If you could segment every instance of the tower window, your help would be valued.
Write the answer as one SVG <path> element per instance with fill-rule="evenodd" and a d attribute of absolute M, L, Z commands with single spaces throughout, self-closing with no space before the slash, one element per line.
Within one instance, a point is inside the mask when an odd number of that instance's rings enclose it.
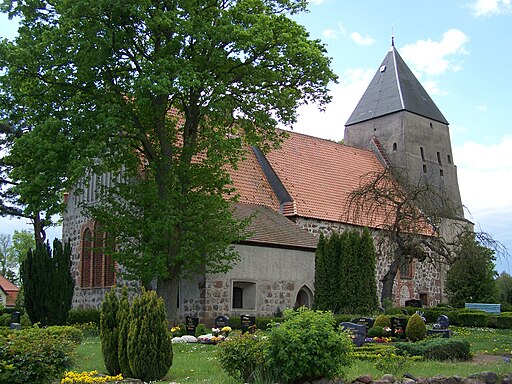
<path fill-rule="evenodd" d="M 444 176 L 444 172 L 443 169 L 440 169 L 440 177 L 443 177 Z"/>
<path fill-rule="evenodd" d="M 425 159 L 424 148 L 422 147 L 420 147 L 420 152 L 422 160 L 425 161 Z"/>
<path fill-rule="evenodd" d="M 427 168 L 426 164 L 423 164 L 423 173 L 427 173 Z"/>
<path fill-rule="evenodd" d="M 447 157 L 449 165 L 450 164 L 452 163 L 451 157 L 448 153 Z"/>
<path fill-rule="evenodd" d="M 393 151 L 396 151 L 397 149 L 397 143 L 393 143 Z"/>
<path fill-rule="evenodd" d="M 432 129 L 433 128 L 433 124 L 431 122 L 430 124 L 430 128 Z"/>
<path fill-rule="evenodd" d="M 441 165 L 442 165 L 440 152 L 437 152 L 437 156 L 438 164 Z"/>

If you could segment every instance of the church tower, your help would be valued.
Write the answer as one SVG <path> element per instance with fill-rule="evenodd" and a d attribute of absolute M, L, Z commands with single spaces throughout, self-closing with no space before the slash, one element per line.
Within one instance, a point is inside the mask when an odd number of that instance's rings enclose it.
<path fill-rule="evenodd" d="M 463 218 L 463 212 L 457 177 L 457 171 L 453 157 L 450 139 L 448 122 L 399 54 L 393 42 L 390 49 L 345 126 L 344 141 L 346 145 L 373 150 L 385 165 L 405 170 L 412 181 L 432 183 L 444 189 L 449 195 L 457 210 L 456 215 Z"/>

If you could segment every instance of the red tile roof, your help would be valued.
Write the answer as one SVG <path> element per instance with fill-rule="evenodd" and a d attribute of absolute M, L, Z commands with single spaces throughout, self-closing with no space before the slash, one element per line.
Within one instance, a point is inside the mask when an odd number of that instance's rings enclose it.
<path fill-rule="evenodd" d="M 362 178 L 372 172 L 383 172 L 383 166 L 371 151 L 347 146 L 336 142 L 302 134 L 290 132 L 288 138 L 284 140 L 280 148 L 272 151 L 266 155 L 270 165 L 290 195 L 293 201 L 290 205 L 297 216 L 301 217 L 373 227 L 377 227 L 381 222 L 377 218 L 361 217 L 356 220 L 348 218 L 349 197 L 351 192 L 359 188 Z M 241 196 L 240 201 L 246 203 L 254 203 L 268 206 L 279 211 L 279 202 L 252 151 L 248 150 L 246 160 L 241 163 L 239 169 L 231 172 L 235 187 Z"/>
<path fill-rule="evenodd" d="M 19 288 L 1 275 L 0 276 L 0 287 L 3 289 L 7 296 L 6 301 L 6 305 L 9 306 L 14 306 L 19 290 Z"/>

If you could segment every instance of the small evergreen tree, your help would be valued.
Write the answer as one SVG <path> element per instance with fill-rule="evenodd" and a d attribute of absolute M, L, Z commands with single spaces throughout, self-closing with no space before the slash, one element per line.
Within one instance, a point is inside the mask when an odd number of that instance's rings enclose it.
<path fill-rule="evenodd" d="M 494 262 L 495 258 L 494 253 L 491 249 L 485 247 L 478 243 L 474 236 L 469 235 L 462 238 L 456 251 L 457 259 L 451 264 L 447 274 L 445 288 L 450 304 L 455 307 L 464 307 L 465 302 L 476 302 L 491 303 L 496 301 L 497 294 L 496 283 L 494 279 L 496 275 Z"/>
<path fill-rule="evenodd" d="M 331 289 L 329 285 L 328 278 L 328 268 L 326 264 L 326 255 L 325 253 L 326 239 L 322 232 L 320 235 L 315 254 L 315 274 L 314 289 L 315 287 L 314 296 L 314 305 L 316 309 L 328 309 L 328 300 Z"/>
<path fill-rule="evenodd" d="M 417 313 L 414 313 L 409 319 L 405 330 L 405 334 L 408 340 L 415 342 L 424 339 L 426 334 L 426 326 L 425 322 L 421 316 Z"/>
<path fill-rule="evenodd" d="M 143 291 L 141 295 L 134 299 L 130 313 L 131 320 L 129 329 L 127 346 L 130 368 L 134 377 L 147 381 L 158 380 L 164 377 L 172 364 L 173 355 L 171 339 L 166 318 L 164 302 L 161 298 L 157 298 L 156 293 Z"/>
<path fill-rule="evenodd" d="M 376 253 L 373 239 L 368 228 L 365 228 L 362 233 L 361 238 L 360 258 L 361 272 L 361 282 L 362 298 L 359 303 L 360 313 L 370 313 L 378 308 L 378 296 L 376 274 Z"/>
<path fill-rule="evenodd" d="M 119 300 L 118 310 L 116 319 L 118 326 L 118 360 L 121 372 L 124 377 L 132 377 L 133 375 L 130 368 L 127 346 L 130 321 L 130 306 L 128 298 L 128 287 L 123 286 L 120 299 Z"/>
<path fill-rule="evenodd" d="M 100 332 L 101 348 L 104 362 L 107 370 L 110 375 L 118 375 L 121 371 L 118 358 L 118 351 L 119 337 L 118 339 L 119 326 L 116 318 L 119 308 L 119 301 L 116 294 L 115 288 L 113 288 L 105 294 L 101 307 L 100 316 Z"/>
<path fill-rule="evenodd" d="M 71 249 L 68 243 L 64 248 L 61 242 L 55 238 L 53 245 L 53 255 L 48 243 L 43 245 L 37 245 L 35 249 L 28 252 L 26 258 L 23 262 L 20 270 L 24 291 L 24 304 L 28 315 L 32 323 L 39 323 L 44 326 L 49 325 L 64 325 L 71 306 L 72 297 L 74 288 L 74 282 L 70 272 L 70 261 Z"/>

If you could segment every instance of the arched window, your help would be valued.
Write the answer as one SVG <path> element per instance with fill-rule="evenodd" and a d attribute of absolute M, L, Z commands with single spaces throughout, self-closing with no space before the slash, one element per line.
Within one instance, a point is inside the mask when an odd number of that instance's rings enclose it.
<path fill-rule="evenodd" d="M 115 261 L 108 255 L 109 251 L 114 249 L 114 245 L 113 238 L 110 234 L 103 231 L 100 224 L 96 223 L 94 225 L 90 225 L 83 231 L 82 240 L 81 267 L 81 273 L 80 284 L 82 288 L 99 288 L 110 287 L 115 284 Z"/>
<path fill-rule="evenodd" d="M 303 286 L 299 291 L 297 294 L 295 306 L 300 307 L 304 306 L 308 308 L 311 308 L 312 304 L 312 298 L 313 296 L 311 291 L 307 286 Z"/>
<path fill-rule="evenodd" d="M 82 243 L 81 266 L 81 280 L 80 278 L 81 287 L 86 288 L 91 287 L 91 280 L 92 258 L 93 245 L 92 238 L 92 231 L 88 228 L 83 232 L 82 239 Z"/>

